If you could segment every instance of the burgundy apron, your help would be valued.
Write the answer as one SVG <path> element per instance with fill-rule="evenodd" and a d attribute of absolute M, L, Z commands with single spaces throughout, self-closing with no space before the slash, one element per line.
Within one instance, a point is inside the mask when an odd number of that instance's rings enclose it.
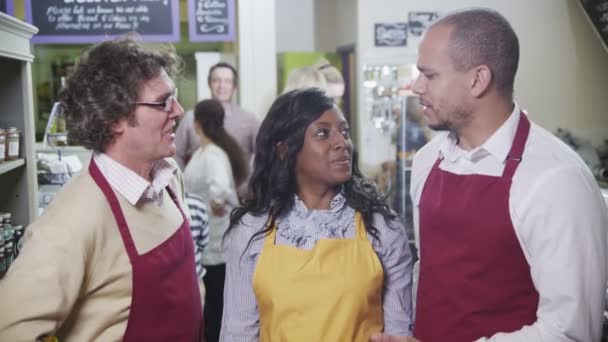
<path fill-rule="evenodd" d="M 414 336 L 424 342 L 446 341 L 469 342 L 501 332 L 512 332 L 535 322 L 539 297 L 531 279 L 530 270 L 514 230 L 509 211 L 509 198 L 512 178 L 520 162 L 530 128 L 530 123 L 526 116 L 521 112 L 517 131 L 502 176 L 470 175 L 460 175 L 441 170 L 439 166 L 442 156 L 437 159 L 425 183 L 420 202 L 420 270 Z"/>
<path fill-rule="evenodd" d="M 88 170 L 104 194 L 111 208 L 132 266 L 132 296 L 129 317 L 123 341 L 200 341 L 202 332 L 202 305 L 197 277 L 195 271 L 194 250 L 188 221 L 173 191 L 167 186 L 167 191 L 182 214 L 183 222 L 174 234 L 155 248 L 141 255 L 137 251 L 116 195 L 92 158 Z"/>

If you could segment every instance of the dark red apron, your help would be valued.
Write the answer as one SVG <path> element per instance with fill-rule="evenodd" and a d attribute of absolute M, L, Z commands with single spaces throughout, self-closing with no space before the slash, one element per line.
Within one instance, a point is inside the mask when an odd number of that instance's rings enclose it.
<path fill-rule="evenodd" d="M 141 255 L 137 251 L 116 195 L 92 158 L 88 170 L 104 194 L 111 208 L 132 266 L 132 297 L 128 322 L 123 341 L 200 341 L 202 330 L 202 305 L 197 277 L 195 272 L 194 249 L 188 221 L 173 191 L 168 186 L 166 189 L 182 214 L 183 222 L 174 234 L 155 248 Z"/>
<path fill-rule="evenodd" d="M 509 212 L 509 198 L 512 178 L 520 162 L 530 128 L 530 123 L 526 116 L 521 112 L 517 131 L 501 177 L 481 175 L 460 175 L 441 170 L 439 166 L 442 156 L 437 159 L 425 183 L 420 202 L 420 270 L 414 336 L 424 342 L 444 341 L 469 342 L 501 332 L 512 332 L 535 322 L 539 298 L 531 278 L 530 269 L 516 236 Z"/>

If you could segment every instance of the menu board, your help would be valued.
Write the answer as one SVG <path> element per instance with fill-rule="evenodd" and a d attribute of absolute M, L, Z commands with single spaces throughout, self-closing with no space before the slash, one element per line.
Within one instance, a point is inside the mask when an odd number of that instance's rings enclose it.
<path fill-rule="evenodd" d="M 172 42 L 180 40 L 179 21 L 179 5 L 177 0 L 25 0 L 26 20 L 31 23 L 39 29 L 39 33 L 33 37 L 32 43 L 93 43 L 113 37 L 132 32 L 138 32 L 144 41 L 153 42 Z"/>
<path fill-rule="evenodd" d="M 235 0 L 188 0 L 188 9 L 189 37 L 190 41 L 206 41 L 210 42 L 225 41 L 234 41 L 236 37 L 235 12 Z"/>
<path fill-rule="evenodd" d="M 589 18 L 593 25 L 596 31 L 603 42 L 605 48 L 608 50 L 608 0 L 579 0 L 585 12 Z"/>
<path fill-rule="evenodd" d="M 0 0 L 0 12 L 7 13 L 5 14 L 13 15 L 14 13 L 14 5 L 13 0 Z"/>

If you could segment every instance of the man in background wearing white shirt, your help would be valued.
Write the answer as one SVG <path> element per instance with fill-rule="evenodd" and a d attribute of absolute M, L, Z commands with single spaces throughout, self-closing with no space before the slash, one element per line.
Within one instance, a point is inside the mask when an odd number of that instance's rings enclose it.
<path fill-rule="evenodd" d="M 451 14 L 434 23 L 427 31 L 419 47 L 418 67 L 420 74 L 413 89 L 419 96 L 429 127 L 441 132 L 416 155 L 413 166 L 411 193 L 415 206 L 414 215 L 419 228 L 420 270 L 414 336 L 422 341 L 599 341 L 601 337 L 603 305 L 607 279 L 607 238 L 608 215 L 595 179 L 581 159 L 568 147 L 547 131 L 530 121 L 513 100 L 513 86 L 519 58 L 518 38 L 507 20 L 496 12 L 484 9 L 474 9 Z M 399 341 L 397 337 L 384 336 L 385 340 Z"/>

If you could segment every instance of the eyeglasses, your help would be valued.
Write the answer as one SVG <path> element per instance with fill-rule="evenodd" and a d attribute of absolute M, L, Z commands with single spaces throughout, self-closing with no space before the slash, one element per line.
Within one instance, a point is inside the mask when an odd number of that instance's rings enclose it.
<path fill-rule="evenodd" d="M 142 105 L 154 107 L 162 107 L 163 112 L 170 112 L 173 106 L 173 102 L 177 100 L 177 96 L 178 92 L 177 88 L 175 88 L 172 94 L 165 99 L 164 101 L 160 102 L 135 102 L 136 105 Z"/>

